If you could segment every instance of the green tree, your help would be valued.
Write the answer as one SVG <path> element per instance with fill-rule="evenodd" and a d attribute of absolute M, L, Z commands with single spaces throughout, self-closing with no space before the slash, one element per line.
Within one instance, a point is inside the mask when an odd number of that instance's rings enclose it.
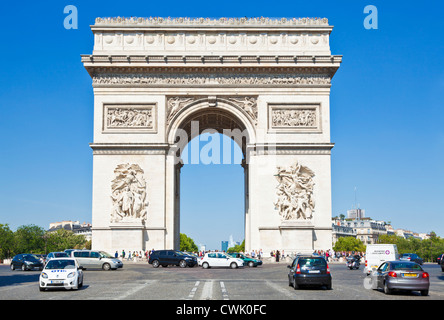
<path fill-rule="evenodd" d="M 180 251 L 195 252 L 199 251 L 197 246 L 194 242 L 193 239 L 189 238 L 187 235 L 180 233 Z"/>
<path fill-rule="evenodd" d="M 227 251 L 228 253 L 237 252 L 244 252 L 245 250 L 245 240 L 240 244 L 242 245 L 236 245 L 233 247 L 228 248 Z"/>
<path fill-rule="evenodd" d="M 87 247 L 87 242 L 86 238 L 82 235 L 75 235 L 72 231 L 63 229 L 59 229 L 59 230 L 48 232 L 44 235 L 46 253 L 59 251 L 63 251 L 66 249 L 81 249 Z"/>
<path fill-rule="evenodd" d="M 45 230 L 38 226 L 30 224 L 32 225 L 25 225 L 18 227 L 14 235 L 14 254 L 23 253 L 31 253 L 39 254 L 44 253 L 44 240 L 43 235 L 45 234 Z"/>
<path fill-rule="evenodd" d="M 336 251 L 348 251 L 363 252 L 366 250 L 365 246 L 362 242 L 362 241 L 353 237 L 340 237 L 336 242 L 333 248 Z"/>
<path fill-rule="evenodd" d="M 13 253 L 14 245 L 14 232 L 10 229 L 8 224 L 2 225 L 4 224 L 0 224 L 0 260 L 11 257 Z"/>

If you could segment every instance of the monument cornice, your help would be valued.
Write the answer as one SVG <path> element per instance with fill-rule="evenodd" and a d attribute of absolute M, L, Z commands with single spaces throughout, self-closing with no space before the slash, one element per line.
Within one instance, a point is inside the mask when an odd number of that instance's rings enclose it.
<path fill-rule="evenodd" d="M 184 17 L 168 18 L 162 17 L 96 17 L 95 24 L 90 27 L 94 28 L 116 27 L 135 27 L 140 28 L 147 27 L 151 28 L 155 27 L 160 28 L 176 27 L 185 28 L 202 28 L 206 27 L 211 28 L 253 28 L 263 27 L 268 29 L 273 28 L 317 27 L 326 28 L 333 28 L 328 23 L 328 18 L 277 18 L 262 17 L 248 18 L 242 17 L 238 18 L 234 17 L 208 18 L 200 17 L 196 18 Z"/>

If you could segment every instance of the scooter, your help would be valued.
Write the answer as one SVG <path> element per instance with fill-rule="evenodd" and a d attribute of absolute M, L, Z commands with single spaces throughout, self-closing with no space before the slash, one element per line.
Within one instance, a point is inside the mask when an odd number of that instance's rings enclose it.
<path fill-rule="evenodd" d="M 355 256 L 351 257 L 348 257 L 347 259 L 346 266 L 351 270 L 355 269 L 359 269 L 360 265 L 360 257 L 356 257 Z"/>

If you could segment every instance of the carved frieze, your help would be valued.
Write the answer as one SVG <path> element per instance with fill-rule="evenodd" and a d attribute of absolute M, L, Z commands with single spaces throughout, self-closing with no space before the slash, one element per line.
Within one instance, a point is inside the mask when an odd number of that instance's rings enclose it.
<path fill-rule="evenodd" d="M 285 131 L 320 131 L 320 104 L 283 104 L 281 105 L 269 105 L 269 128 L 278 131 L 280 130 Z"/>
<path fill-rule="evenodd" d="M 147 217 L 147 209 L 148 205 L 146 189 L 146 182 L 144 176 L 143 177 L 144 172 L 138 164 L 129 164 L 127 163 L 118 165 L 114 171 L 115 177 L 111 183 L 111 198 L 113 207 L 111 215 L 111 222 L 131 222 L 135 221 L 144 222 Z"/>
<path fill-rule="evenodd" d="M 126 105 L 104 105 L 104 131 L 107 132 L 127 130 L 132 131 L 153 131 L 155 127 L 155 119 L 154 115 L 155 109 L 155 105 L 141 105 L 137 104 L 133 105 L 130 104 Z"/>
<path fill-rule="evenodd" d="M 313 178 L 315 174 L 311 169 L 296 162 L 295 164 L 286 168 L 277 167 L 277 174 L 275 175 L 279 183 L 276 189 L 277 200 L 274 204 L 276 209 L 278 210 L 282 220 L 286 221 L 291 220 L 307 220 L 312 219 L 312 215 L 314 210 L 315 204 L 313 197 L 313 189 L 314 185 Z"/>
<path fill-rule="evenodd" d="M 330 85 L 332 78 L 328 75 L 302 75 L 298 76 L 290 75 L 271 75 L 259 74 L 255 75 L 247 74 L 224 75 L 196 74 L 161 74 L 157 75 L 153 74 L 99 74 L 93 76 L 93 86 L 123 86 L 127 85 L 134 86 L 148 86 L 171 85 L 181 85 L 192 86 L 213 85 L 236 86 L 240 85 L 265 86 L 275 85 L 284 86 L 296 86 L 300 85 L 305 86 Z"/>

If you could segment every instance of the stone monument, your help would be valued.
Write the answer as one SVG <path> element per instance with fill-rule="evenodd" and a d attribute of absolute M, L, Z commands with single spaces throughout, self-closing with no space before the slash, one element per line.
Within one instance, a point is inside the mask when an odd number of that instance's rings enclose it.
<path fill-rule="evenodd" d="M 94 94 L 94 113 L 93 164 L 92 247 L 110 252 L 172 248 L 179 249 L 180 215 L 180 184 L 181 152 L 186 144 L 205 130 L 211 129 L 230 136 L 239 144 L 244 155 L 245 191 L 245 250 L 309 252 L 331 248 L 331 186 L 330 95 L 331 81 L 343 58 L 330 52 L 329 37 L 333 28 L 326 19 L 314 18 L 275 19 L 265 18 L 118 18 L 98 18 L 91 27 L 94 37 L 93 54 L 81 55 L 82 63 L 91 77 Z"/>

